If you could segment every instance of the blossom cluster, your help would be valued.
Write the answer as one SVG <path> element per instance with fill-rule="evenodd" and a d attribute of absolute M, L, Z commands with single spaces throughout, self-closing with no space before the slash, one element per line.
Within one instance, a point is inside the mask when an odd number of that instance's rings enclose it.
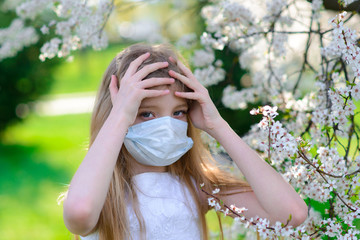
<path fill-rule="evenodd" d="M 279 160 L 283 159 L 287 157 L 292 157 L 296 153 L 298 144 L 296 139 L 285 129 L 280 121 L 274 121 L 273 119 L 278 115 L 277 111 L 277 107 L 264 106 L 257 109 L 251 110 L 250 114 L 255 115 L 261 114 L 264 116 L 258 125 L 259 129 L 264 132 L 266 131 L 268 133 L 265 140 L 264 137 L 265 135 L 263 133 L 263 137 L 258 147 L 259 148 L 266 152 L 270 155 L 272 150 L 276 151 L 276 156 L 273 160 L 277 159 Z"/>
<path fill-rule="evenodd" d="M 192 62 L 195 67 L 196 65 L 196 68 L 194 72 L 194 76 L 205 86 L 208 86 L 216 84 L 224 80 L 226 74 L 225 70 L 221 68 L 222 64 L 222 61 L 220 60 L 215 61 L 215 57 L 214 52 L 212 49 L 198 49 L 200 50 L 195 50 L 192 58 Z"/>
<path fill-rule="evenodd" d="M 311 239 L 305 232 L 302 228 L 296 229 L 289 225 L 288 224 L 292 216 L 289 217 L 288 222 L 284 224 L 278 221 L 273 225 L 270 225 L 270 221 L 266 218 L 254 217 L 248 218 L 243 214 L 248 210 L 244 207 L 238 207 L 234 205 L 229 206 L 220 199 L 217 194 L 221 191 L 217 188 L 210 193 L 204 190 L 204 184 L 201 184 L 200 187 L 203 192 L 208 196 L 208 204 L 216 211 L 222 212 L 225 216 L 229 215 L 233 216 L 236 228 L 240 228 L 239 223 L 244 227 L 258 233 L 260 237 L 268 239 L 274 239 L 279 236 L 289 238 L 289 237 L 299 239 Z"/>
<path fill-rule="evenodd" d="M 4 45 L 0 59 L 11 57 L 19 51 L 25 46 L 37 42 L 39 37 L 33 27 L 24 28 L 23 23 L 26 19 L 34 20 L 40 15 L 46 12 L 52 12 L 54 17 L 45 24 L 37 28 L 43 35 L 51 34 L 55 35 L 50 40 L 43 45 L 41 49 L 40 60 L 44 61 L 46 58 L 61 57 L 65 57 L 70 55 L 72 51 L 85 47 L 90 46 L 96 49 L 101 49 L 106 47 L 108 43 L 106 32 L 104 30 L 105 25 L 114 7 L 114 2 L 110 0 L 100 0 L 97 4 L 80 1 L 62 0 L 35 0 L 23 1 L 5 1 L 2 7 L 8 10 L 15 10 L 19 18 L 13 21 L 18 25 L 23 24 L 17 28 L 12 25 L 2 30 L 5 36 Z M 12 41 L 15 37 L 18 41 Z"/>
<path fill-rule="evenodd" d="M 360 54 L 358 30 L 350 28 L 348 24 L 358 16 L 354 13 L 348 14 L 344 11 L 324 24 L 322 15 L 325 11 L 322 0 L 306 1 L 268 0 L 264 2 L 257 2 L 256 12 L 247 1 L 222 0 L 213 2 L 203 8 L 202 15 L 207 25 L 206 32 L 202 33 L 201 42 L 205 51 L 229 49 L 238 55 L 240 67 L 247 69 L 251 77 L 252 84 L 239 90 L 231 85 L 224 87 L 222 101 L 224 106 L 233 109 L 247 109 L 249 103 L 254 104 L 261 102 L 269 105 L 251 110 L 250 114 L 264 116 L 260 122 L 252 126 L 250 130 L 243 138 L 246 142 L 260 153 L 299 193 L 309 205 L 310 215 L 306 221 L 291 232 L 286 238 L 303 239 L 313 239 L 325 236 L 337 239 L 358 239 L 360 235 L 354 221 L 360 217 L 360 202 L 358 197 L 360 186 L 360 129 L 359 122 L 360 110 L 358 109 L 360 97 Z M 270 230 L 265 219 L 244 225 L 266 238 L 271 239 L 281 236 L 279 224 Z M 295 36 L 305 39 L 301 47 L 294 45 L 297 40 Z M 216 209 L 220 208 L 213 197 L 209 203 Z M 193 65 L 201 70 L 201 61 L 197 60 Z M 322 208 L 312 206 L 320 203 L 324 204 Z M 339 1 L 347 6 L 351 1 Z M 300 54 L 296 55 L 295 49 L 299 49 Z M 312 86 L 305 89 L 302 84 Z M 316 36 L 320 42 L 314 41 Z"/>
<path fill-rule="evenodd" d="M 351 70 L 352 70 L 355 77 L 360 78 L 360 49 L 357 44 L 358 38 L 356 31 L 344 26 L 344 21 L 347 14 L 348 13 L 344 12 L 334 17 L 329 21 L 334 28 L 332 32 L 332 40 L 329 45 L 322 49 L 322 53 L 325 57 L 329 58 L 334 57 L 340 57 L 349 65 Z"/>
<path fill-rule="evenodd" d="M 270 226 L 268 219 L 256 218 L 246 219 L 242 214 L 246 209 L 237 207 L 233 205 L 229 207 L 223 204 L 221 200 L 214 195 L 219 194 L 219 189 L 214 190 L 208 199 L 209 205 L 217 211 L 221 211 L 226 215 L 232 213 L 236 215 L 235 220 L 241 222 L 245 227 L 257 232 L 265 239 L 274 239 L 281 236 L 293 239 L 313 239 L 309 236 L 318 235 L 320 236 L 325 235 L 339 239 L 357 239 L 356 235 L 360 233 L 356 228 L 354 221 L 360 214 L 360 200 L 351 200 L 359 194 L 354 190 L 349 190 L 353 186 L 359 186 L 360 176 L 355 174 L 360 171 L 360 155 L 355 160 L 353 166 L 349 167 L 344 159 L 338 152 L 336 148 L 324 147 L 319 147 L 314 157 L 307 156 L 310 144 L 301 139 L 294 139 L 280 123 L 273 119 L 278 115 L 276 107 L 266 106 L 251 110 L 250 114 L 255 115 L 262 114 L 263 118 L 257 126 L 257 130 L 264 141 L 271 145 L 271 150 L 262 142 L 258 145 L 258 149 L 263 145 L 265 149 L 263 151 L 269 154 L 268 160 L 272 159 L 272 165 L 277 168 L 279 172 L 285 167 L 287 171 L 283 171 L 283 176 L 295 187 L 300 190 L 300 194 L 307 197 L 313 201 L 321 202 L 325 202 L 329 201 L 333 202 L 333 211 L 337 213 L 338 220 L 331 217 L 323 219 L 312 209 L 309 216 L 303 224 L 296 228 L 289 226 L 285 226 L 278 221 L 274 226 Z M 286 158 L 295 160 L 295 164 L 290 164 L 286 162 Z M 340 201 L 334 201 L 334 195 L 337 196 Z M 282 137 L 274 138 L 278 134 Z M 270 155 L 273 150 L 274 155 Z"/>
<path fill-rule="evenodd" d="M 38 36 L 34 28 L 30 27 L 26 27 L 23 20 L 19 19 L 14 19 L 9 27 L 4 29 L 0 29 L 0 61 L 5 58 L 14 56 L 21 50 L 25 47 L 33 44 L 38 41 Z"/>

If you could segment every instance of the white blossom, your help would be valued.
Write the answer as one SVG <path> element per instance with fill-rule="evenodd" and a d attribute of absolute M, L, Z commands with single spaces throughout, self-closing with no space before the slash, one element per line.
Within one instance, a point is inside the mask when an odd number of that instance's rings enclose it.
<path fill-rule="evenodd" d="M 360 100 L 360 83 L 357 84 L 352 88 L 351 93 L 352 97 L 356 100 Z"/>
<path fill-rule="evenodd" d="M 323 0 L 313 0 L 312 3 L 312 10 L 314 14 L 313 16 L 315 20 L 319 20 L 320 15 L 319 11 L 320 11 L 323 4 Z"/>
<path fill-rule="evenodd" d="M 286 34 L 274 34 L 273 37 L 272 41 L 273 41 L 272 45 L 273 51 L 276 57 L 281 57 L 286 55 L 286 50 L 285 43 L 286 43 L 288 39 L 288 35 Z"/>
<path fill-rule="evenodd" d="M 216 194 L 220 192 L 220 190 L 221 189 L 217 188 L 213 190 L 212 193 L 212 194 Z"/>
<path fill-rule="evenodd" d="M 211 50 L 205 50 L 199 49 L 201 50 L 195 50 L 193 55 L 192 60 L 193 66 L 198 68 L 201 67 L 205 67 L 210 65 L 214 62 L 215 58 L 214 52 Z"/>
<path fill-rule="evenodd" d="M 107 19 L 113 8 L 113 3 L 109 0 L 100 0 L 96 6 L 89 3 L 80 1 L 64 0 L 55 1 L 49 0 L 29 0 L 27 1 L 20 1 L 17 5 L 8 3 L 11 1 L 6 1 L 5 8 L 11 9 L 16 8 L 17 15 L 22 19 L 28 19 L 33 20 L 38 16 L 47 11 L 54 11 L 58 18 L 50 20 L 48 24 L 44 24 L 40 30 L 43 34 L 49 34 L 49 27 L 54 28 L 56 36 L 43 45 L 41 49 L 40 59 L 43 61 L 47 58 L 52 58 L 56 56 L 61 57 L 67 56 L 74 50 L 84 47 L 91 46 L 95 49 L 101 49 L 107 46 L 108 42 L 107 36 L 104 27 Z M 39 41 L 35 31 L 32 27 L 25 28 L 22 20 L 16 18 L 11 26 L 2 30 L 0 38 L 4 38 L 1 48 L 1 54 L 0 59 L 10 57 L 14 55 L 24 47 Z M 10 39 L 16 37 L 16 42 Z M 5 34 L 7 39 L 5 42 Z"/>
<path fill-rule="evenodd" d="M 227 107 L 231 109 L 245 109 L 247 106 L 247 102 L 251 102 L 255 101 L 256 97 L 254 96 L 255 90 L 255 88 L 249 88 L 240 90 L 242 91 L 237 91 L 235 87 L 230 85 L 226 87 L 225 87 L 223 92 L 222 103 Z"/>
<path fill-rule="evenodd" d="M 53 1 L 47 0 L 29 0 L 22 3 L 16 7 L 16 11 L 17 15 L 24 19 L 28 18 L 34 20 L 36 16 L 49 7 L 52 2 Z"/>
<path fill-rule="evenodd" d="M 48 34 L 49 32 L 49 28 L 45 25 L 43 25 L 40 30 L 42 33 L 43 34 Z"/>
<path fill-rule="evenodd" d="M 340 57 L 352 68 L 354 72 L 356 77 L 360 77 L 360 49 L 357 45 L 357 39 L 358 37 L 355 31 L 351 29 L 344 26 L 343 22 L 346 12 L 343 12 L 336 17 L 330 20 L 330 22 L 334 28 L 332 32 L 333 38 L 329 45 L 322 49 L 322 54 L 327 57 L 332 57 L 336 56 Z"/>
<path fill-rule="evenodd" d="M 202 85 L 206 86 L 215 85 L 220 82 L 224 80 L 226 73 L 222 68 L 218 67 L 214 67 L 213 65 L 209 65 L 209 66 L 200 69 L 200 68 L 195 69 L 194 74 L 194 75 L 199 81 Z"/>
<path fill-rule="evenodd" d="M 11 23 L 9 27 L 4 29 L 0 29 L 0 60 L 10 57 L 15 56 L 17 52 L 21 50 L 25 47 L 35 43 L 38 41 L 38 35 L 33 27 L 26 27 L 23 20 L 18 19 L 14 19 Z"/>

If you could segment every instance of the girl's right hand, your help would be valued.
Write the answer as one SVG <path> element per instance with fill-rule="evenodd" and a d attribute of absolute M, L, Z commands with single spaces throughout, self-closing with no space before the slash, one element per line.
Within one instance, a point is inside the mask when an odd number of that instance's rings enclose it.
<path fill-rule="evenodd" d="M 176 81 L 172 78 L 152 78 L 143 80 L 147 75 L 159 69 L 168 67 L 169 62 L 160 62 L 154 63 L 144 66 L 141 70 L 137 71 L 139 67 L 150 55 L 150 53 L 145 53 L 133 61 L 129 66 L 124 76 L 121 80 L 120 86 L 118 89 L 118 81 L 116 76 L 112 75 L 109 87 L 113 107 L 111 111 L 110 115 L 115 114 L 115 116 L 123 115 L 127 125 L 131 126 L 135 120 L 141 103 L 144 98 L 155 97 L 165 95 L 169 93 L 169 89 L 161 90 L 150 89 L 161 85 L 171 84 Z"/>

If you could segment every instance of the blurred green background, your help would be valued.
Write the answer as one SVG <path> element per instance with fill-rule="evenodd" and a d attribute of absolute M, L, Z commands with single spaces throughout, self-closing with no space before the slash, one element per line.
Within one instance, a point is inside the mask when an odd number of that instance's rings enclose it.
<path fill-rule="evenodd" d="M 47 116 L 45 112 L 41 115 L 31 112 L 22 123 L 11 126 L 4 133 L 0 148 L 1 157 L 0 180 L 0 239 L 69 239 L 70 235 L 63 224 L 62 215 L 62 206 L 57 205 L 57 199 L 61 192 L 65 191 L 66 187 L 85 154 L 88 143 L 90 113 Z M 44 99 L 50 99 L 66 93 L 94 91 L 97 87 L 104 71 L 116 52 L 124 47 L 120 45 L 112 47 L 102 52 L 86 51 L 77 53 L 73 63 L 64 62 L 56 66 L 53 74 L 55 79 L 52 89 Z"/>
<path fill-rule="evenodd" d="M 73 55 L 74 60 L 69 62 L 64 59 L 48 60 L 41 64 L 38 58 L 40 48 L 45 39 L 36 46 L 27 48 L 15 57 L 3 60 L 0 64 L 0 112 L 6 124 L 0 130 L 0 240 L 51 239 L 74 239 L 64 225 L 62 215 L 62 205 L 57 203 L 61 193 L 65 191 L 72 177 L 87 151 L 89 138 L 90 112 L 74 113 L 54 110 L 61 105 L 50 105 L 56 102 L 65 99 L 76 104 L 85 97 L 93 97 L 99 85 L 103 73 L 114 56 L 129 44 L 130 39 L 119 39 L 114 28 L 114 24 L 109 23 L 108 28 L 112 44 L 106 49 L 102 51 L 96 51 L 88 49 L 78 51 Z M 138 16 L 160 22 L 160 33 L 170 39 L 176 39 L 182 35 L 191 32 L 201 32 L 203 28 L 198 12 L 202 4 L 206 4 L 206 1 L 192 5 L 195 1 L 189 0 L 185 8 L 174 6 L 165 1 L 157 1 L 153 4 L 145 5 L 134 1 L 137 5 L 123 13 L 119 8 L 115 13 L 113 18 L 121 18 L 121 21 L 136 22 Z M 0 12 L 0 28 L 8 26 L 15 15 L 11 12 L 4 13 Z M 216 214 L 212 212 L 208 216 L 212 231 L 217 232 L 217 225 Z M 42 17 L 33 22 L 39 29 L 42 24 Z M 88 110 L 91 110 L 91 100 L 84 103 L 89 105 Z M 231 223 L 232 219 L 228 219 L 224 222 Z M 9 121 L 4 119 L 12 117 Z M 67 101 L 62 108 L 66 107 Z M 184 53 L 188 56 L 189 52 Z"/>

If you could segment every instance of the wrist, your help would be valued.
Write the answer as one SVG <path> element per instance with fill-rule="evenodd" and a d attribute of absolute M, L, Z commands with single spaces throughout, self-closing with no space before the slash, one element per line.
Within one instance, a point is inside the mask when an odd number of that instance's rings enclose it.
<path fill-rule="evenodd" d="M 214 125 L 214 127 L 208 130 L 207 133 L 213 137 L 213 138 L 217 139 L 221 138 L 221 135 L 225 133 L 226 130 L 230 128 L 229 124 L 222 118 L 219 118 Z"/>
<path fill-rule="evenodd" d="M 106 121 L 106 122 L 110 122 L 111 126 L 112 125 L 116 128 L 118 128 L 127 130 L 132 124 L 131 120 L 127 117 L 126 116 L 125 114 L 120 112 L 116 112 L 112 110 L 109 115 Z"/>

